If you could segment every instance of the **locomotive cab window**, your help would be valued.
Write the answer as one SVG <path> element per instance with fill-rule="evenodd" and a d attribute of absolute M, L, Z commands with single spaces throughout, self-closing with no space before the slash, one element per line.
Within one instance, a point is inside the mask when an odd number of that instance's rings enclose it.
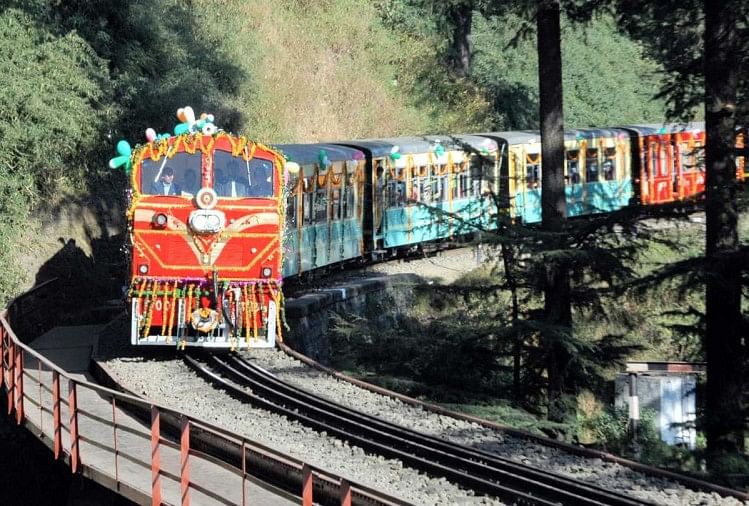
<path fill-rule="evenodd" d="M 611 181 L 616 179 L 616 147 L 610 147 L 609 148 L 605 148 L 603 156 L 602 172 L 604 177 L 604 180 Z"/>
<path fill-rule="evenodd" d="M 214 169 L 214 189 L 220 197 L 234 197 L 239 198 L 248 197 L 273 197 L 273 163 L 269 160 L 256 157 L 246 161 L 240 156 L 234 157 L 231 153 L 220 150 L 216 150 L 213 157 Z"/>
<path fill-rule="evenodd" d="M 595 183 L 599 181 L 599 170 L 598 149 L 595 148 L 586 150 L 585 171 L 585 175 L 586 183 Z"/>
<path fill-rule="evenodd" d="M 200 154 L 192 154 L 181 152 L 176 154 L 170 159 L 165 156 L 155 162 L 149 158 L 144 159 L 141 166 L 141 192 L 144 194 L 170 196 L 193 196 L 192 189 L 196 193 L 200 186 L 201 162 Z"/>

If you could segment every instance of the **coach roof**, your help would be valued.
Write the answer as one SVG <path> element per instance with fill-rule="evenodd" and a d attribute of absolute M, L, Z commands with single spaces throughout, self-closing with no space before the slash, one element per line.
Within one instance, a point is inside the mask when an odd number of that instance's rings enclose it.
<path fill-rule="evenodd" d="M 353 160 L 363 158 L 363 154 L 360 150 L 340 145 L 334 144 L 321 143 L 319 144 L 284 144 L 274 145 L 273 147 L 278 150 L 289 160 L 301 165 L 306 165 L 319 163 L 320 159 L 320 151 L 324 150 L 328 158 L 332 162 Z"/>

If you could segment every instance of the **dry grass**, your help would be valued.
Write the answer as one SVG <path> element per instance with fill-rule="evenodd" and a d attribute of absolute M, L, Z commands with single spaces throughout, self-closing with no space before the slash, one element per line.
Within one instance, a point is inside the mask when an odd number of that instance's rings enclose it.
<path fill-rule="evenodd" d="M 428 112 L 408 105 L 408 96 L 395 86 L 399 65 L 391 62 L 396 54 L 416 54 L 412 44 L 383 27 L 372 4 L 363 0 L 340 0 L 322 1 L 284 0 L 277 2 L 226 0 L 218 6 L 215 1 L 204 0 L 197 3 L 208 33 L 220 26 L 225 33 L 217 39 L 223 50 L 234 57 L 234 63 L 241 67 L 249 78 L 232 105 L 243 112 L 247 119 L 246 134 L 271 142 L 310 142 L 322 140 L 398 135 L 425 131 L 429 123 Z"/>

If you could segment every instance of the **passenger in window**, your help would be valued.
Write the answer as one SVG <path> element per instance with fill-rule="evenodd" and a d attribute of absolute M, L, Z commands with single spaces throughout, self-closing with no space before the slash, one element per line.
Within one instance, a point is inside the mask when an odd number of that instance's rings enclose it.
<path fill-rule="evenodd" d="M 226 179 L 218 194 L 227 197 L 244 197 L 248 196 L 248 187 L 246 181 L 241 180 L 239 177 L 238 171 L 230 170 Z"/>
<path fill-rule="evenodd" d="M 179 185 L 174 182 L 174 171 L 171 166 L 166 166 L 163 171 L 159 179 L 152 184 L 150 193 L 156 195 L 176 196 L 181 194 L 181 189 Z"/>
<path fill-rule="evenodd" d="M 200 186 L 197 175 L 195 170 L 191 169 L 188 169 L 185 174 L 184 179 L 183 193 L 186 193 L 190 195 L 195 195 L 200 188 Z"/>
<path fill-rule="evenodd" d="M 264 162 L 259 165 L 255 166 L 250 175 L 251 181 L 249 192 L 249 196 L 254 197 L 268 197 L 273 195 L 273 168 L 271 162 Z"/>
<path fill-rule="evenodd" d="M 607 160 L 603 162 L 602 168 L 603 170 L 604 179 L 608 181 L 615 179 L 614 168 L 613 162 L 611 160 Z"/>

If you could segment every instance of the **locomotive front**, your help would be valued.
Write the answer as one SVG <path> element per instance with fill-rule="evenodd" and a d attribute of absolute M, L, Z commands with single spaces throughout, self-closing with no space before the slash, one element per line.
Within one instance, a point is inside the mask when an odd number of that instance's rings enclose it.
<path fill-rule="evenodd" d="M 131 342 L 135 345 L 171 345 L 230 349 L 273 346 L 281 333 L 283 300 L 281 275 L 284 210 L 282 195 L 284 163 L 282 155 L 270 148 L 224 132 L 212 133 L 204 129 L 175 136 L 164 136 L 135 149 L 131 159 L 132 199 L 128 214 L 131 249 L 131 282 L 129 292 L 131 316 Z"/>

